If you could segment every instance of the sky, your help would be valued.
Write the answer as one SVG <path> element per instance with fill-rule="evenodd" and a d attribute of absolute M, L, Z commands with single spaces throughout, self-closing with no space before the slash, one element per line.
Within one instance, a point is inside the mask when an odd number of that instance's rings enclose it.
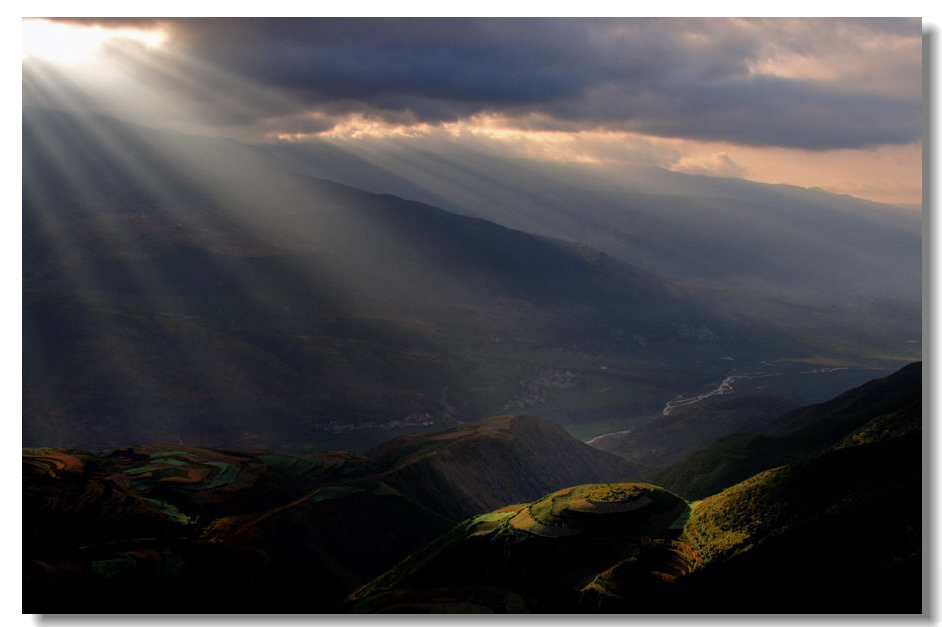
<path fill-rule="evenodd" d="M 466 145 L 536 161 L 657 166 L 676 171 L 820 188 L 882 202 L 916 205 L 922 198 L 922 25 L 919 19 L 731 18 L 510 18 L 107 19 L 87 18 L 61 21 L 23 20 L 23 103 L 31 105 L 94 111 L 148 124 L 260 142 L 328 141 L 350 149 L 391 139 L 418 151 Z"/>

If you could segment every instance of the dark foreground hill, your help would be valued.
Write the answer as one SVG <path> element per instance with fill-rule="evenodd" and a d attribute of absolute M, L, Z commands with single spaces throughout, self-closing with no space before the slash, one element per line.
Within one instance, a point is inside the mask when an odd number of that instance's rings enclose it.
<path fill-rule="evenodd" d="M 530 503 L 510 506 L 470 519 L 416 553 L 350 597 L 348 607 L 357 612 L 433 613 L 446 612 L 526 612 L 549 613 L 578 611 L 583 587 L 599 574 L 620 562 L 640 562 L 659 576 L 670 578 L 688 572 L 697 556 L 686 546 L 675 541 L 689 512 L 687 504 L 677 496 L 653 485 L 621 484 L 591 484 L 567 488 Z M 636 590 L 639 595 L 646 595 L 643 575 Z"/>
<path fill-rule="evenodd" d="M 707 499 L 690 504 L 665 489 L 639 483 L 580 486 L 559 491 L 531 503 L 507 507 L 470 519 L 348 597 L 348 609 L 358 612 L 464 612 L 785 613 L 919 613 L 923 612 L 921 411 L 913 406 L 877 415 L 819 454 L 756 475 Z"/>
<path fill-rule="evenodd" d="M 551 423 L 529 416 L 506 416 L 391 442 L 367 456 L 337 452 L 300 456 L 256 452 L 246 453 L 182 446 L 125 447 L 95 454 L 69 449 L 24 449 L 24 610 L 29 613 L 114 612 L 323 612 L 336 610 L 345 595 L 467 517 L 577 483 L 621 480 L 634 470 L 625 461 L 582 444 Z"/>
<path fill-rule="evenodd" d="M 685 531 L 687 539 L 708 566 L 682 584 L 682 596 L 689 592 L 690 610 L 699 605 L 717 612 L 826 613 L 922 613 L 928 599 L 923 574 L 923 510 L 921 412 L 913 408 L 875 418 L 836 446 L 815 457 L 761 473 L 697 504 Z"/>
<path fill-rule="evenodd" d="M 920 392 L 909 385 L 916 365 L 865 388 L 866 394 L 836 399 L 831 406 L 866 414 L 866 404 L 879 409 L 819 451 L 755 475 L 701 501 L 689 502 L 669 490 L 646 483 L 625 483 L 626 462 L 576 442 L 556 426 L 528 416 L 507 416 L 389 442 L 365 455 L 337 452 L 300 456 L 176 446 L 127 447 L 94 454 L 62 449 L 23 449 L 24 611 L 28 613 L 251 612 L 460 612 L 787 613 L 918 613 L 922 611 L 922 441 Z"/>
<path fill-rule="evenodd" d="M 419 434 L 397 438 L 367 452 L 372 462 L 387 469 L 380 475 L 385 482 L 420 502 L 435 504 L 435 509 L 458 520 L 511 503 L 531 500 L 560 487 L 589 482 L 617 481 L 629 476 L 638 467 L 618 457 L 590 447 L 572 438 L 559 426 L 532 416 L 513 415 L 494 418 L 432 434 Z"/>

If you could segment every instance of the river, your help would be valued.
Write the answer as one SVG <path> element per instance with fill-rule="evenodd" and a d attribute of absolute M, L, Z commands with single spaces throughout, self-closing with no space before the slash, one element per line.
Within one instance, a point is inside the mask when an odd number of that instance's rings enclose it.
<path fill-rule="evenodd" d="M 661 413 L 667 417 L 674 409 L 694 404 L 714 396 L 730 394 L 734 392 L 733 384 L 739 380 L 799 374 L 820 374 L 849 369 L 845 367 L 825 367 L 794 373 L 780 372 L 772 373 L 764 372 L 744 374 L 730 374 L 721 381 L 717 387 L 694 397 L 680 398 L 667 402 Z M 630 429 L 598 435 L 584 442 L 588 444 L 593 444 L 606 437 L 622 434 L 630 433 Z M 776 362 L 761 362 L 767 365 Z"/>

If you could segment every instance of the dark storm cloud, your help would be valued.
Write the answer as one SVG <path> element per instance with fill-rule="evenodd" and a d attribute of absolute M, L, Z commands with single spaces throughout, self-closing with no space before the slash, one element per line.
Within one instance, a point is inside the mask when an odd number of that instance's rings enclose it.
<path fill-rule="evenodd" d="M 540 20 L 325 19 L 321 20 L 268 19 L 188 22 L 181 42 L 193 53 L 220 66 L 246 73 L 257 80 L 307 94 L 336 99 L 357 99 L 380 106 L 402 106 L 401 100 L 412 98 L 437 99 L 454 103 L 462 116 L 461 103 L 469 103 L 475 106 L 542 102 L 572 95 L 605 78 L 609 68 L 586 57 L 589 32 L 570 21 Z"/>
<path fill-rule="evenodd" d="M 636 131 L 656 136 L 730 142 L 745 145 L 769 145 L 817 150 L 833 148 L 863 148 L 881 144 L 908 143 L 921 138 L 921 103 L 882 95 L 829 89 L 817 83 L 768 77 L 758 77 L 747 80 L 710 84 L 702 84 L 681 80 L 665 81 L 642 93 L 635 93 L 618 85 L 605 86 L 581 100 L 549 104 L 545 107 L 555 120 L 585 121 L 590 119 L 609 127 Z"/>
<path fill-rule="evenodd" d="M 262 107 L 249 108 L 245 113 L 269 120 L 277 113 L 294 120 L 304 110 L 334 116 L 358 113 L 392 122 L 449 122 L 482 112 L 533 122 L 535 112 L 543 128 L 598 128 L 629 129 L 657 135 L 819 149 L 863 147 L 887 143 L 907 143 L 921 137 L 921 102 L 912 92 L 894 96 L 861 84 L 755 75 L 749 67 L 779 53 L 813 60 L 817 54 L 854 54 L 866 37 L 920 37 L 918 20 L 872 20 L 566 19 L 532 18 L 518 19 L 298 19 L 169 19 L 170 46 L 187 56 L 290 94 L 293 100 L 276 111 Z M 878 86 L 884 80 L 919 82 L 921 73 L 918 57 L 873 67 L 869 82 Z M 143 19 L 139 24 L 152 27 L 154 20 Z M 105 25 L 130 25 L 126 20 Z"/>

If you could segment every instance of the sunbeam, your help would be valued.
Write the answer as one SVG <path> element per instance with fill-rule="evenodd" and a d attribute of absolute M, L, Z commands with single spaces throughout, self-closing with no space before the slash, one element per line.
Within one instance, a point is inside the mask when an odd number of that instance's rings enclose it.
<path fill-rule="evenodd" d="M 164 34 L 160 29 L 150 31 L 122 28 L 106 28 L 98 26 L 81 26 L 32 18 L 24 18 L 22 27 L 23 41 L 23 58 L 34 56 L 67 65 L 74 65 L 87 62 L 109 42 L 122 39 L 132 41 L 150 48 L 159 46 L 164 38 Z"/>

